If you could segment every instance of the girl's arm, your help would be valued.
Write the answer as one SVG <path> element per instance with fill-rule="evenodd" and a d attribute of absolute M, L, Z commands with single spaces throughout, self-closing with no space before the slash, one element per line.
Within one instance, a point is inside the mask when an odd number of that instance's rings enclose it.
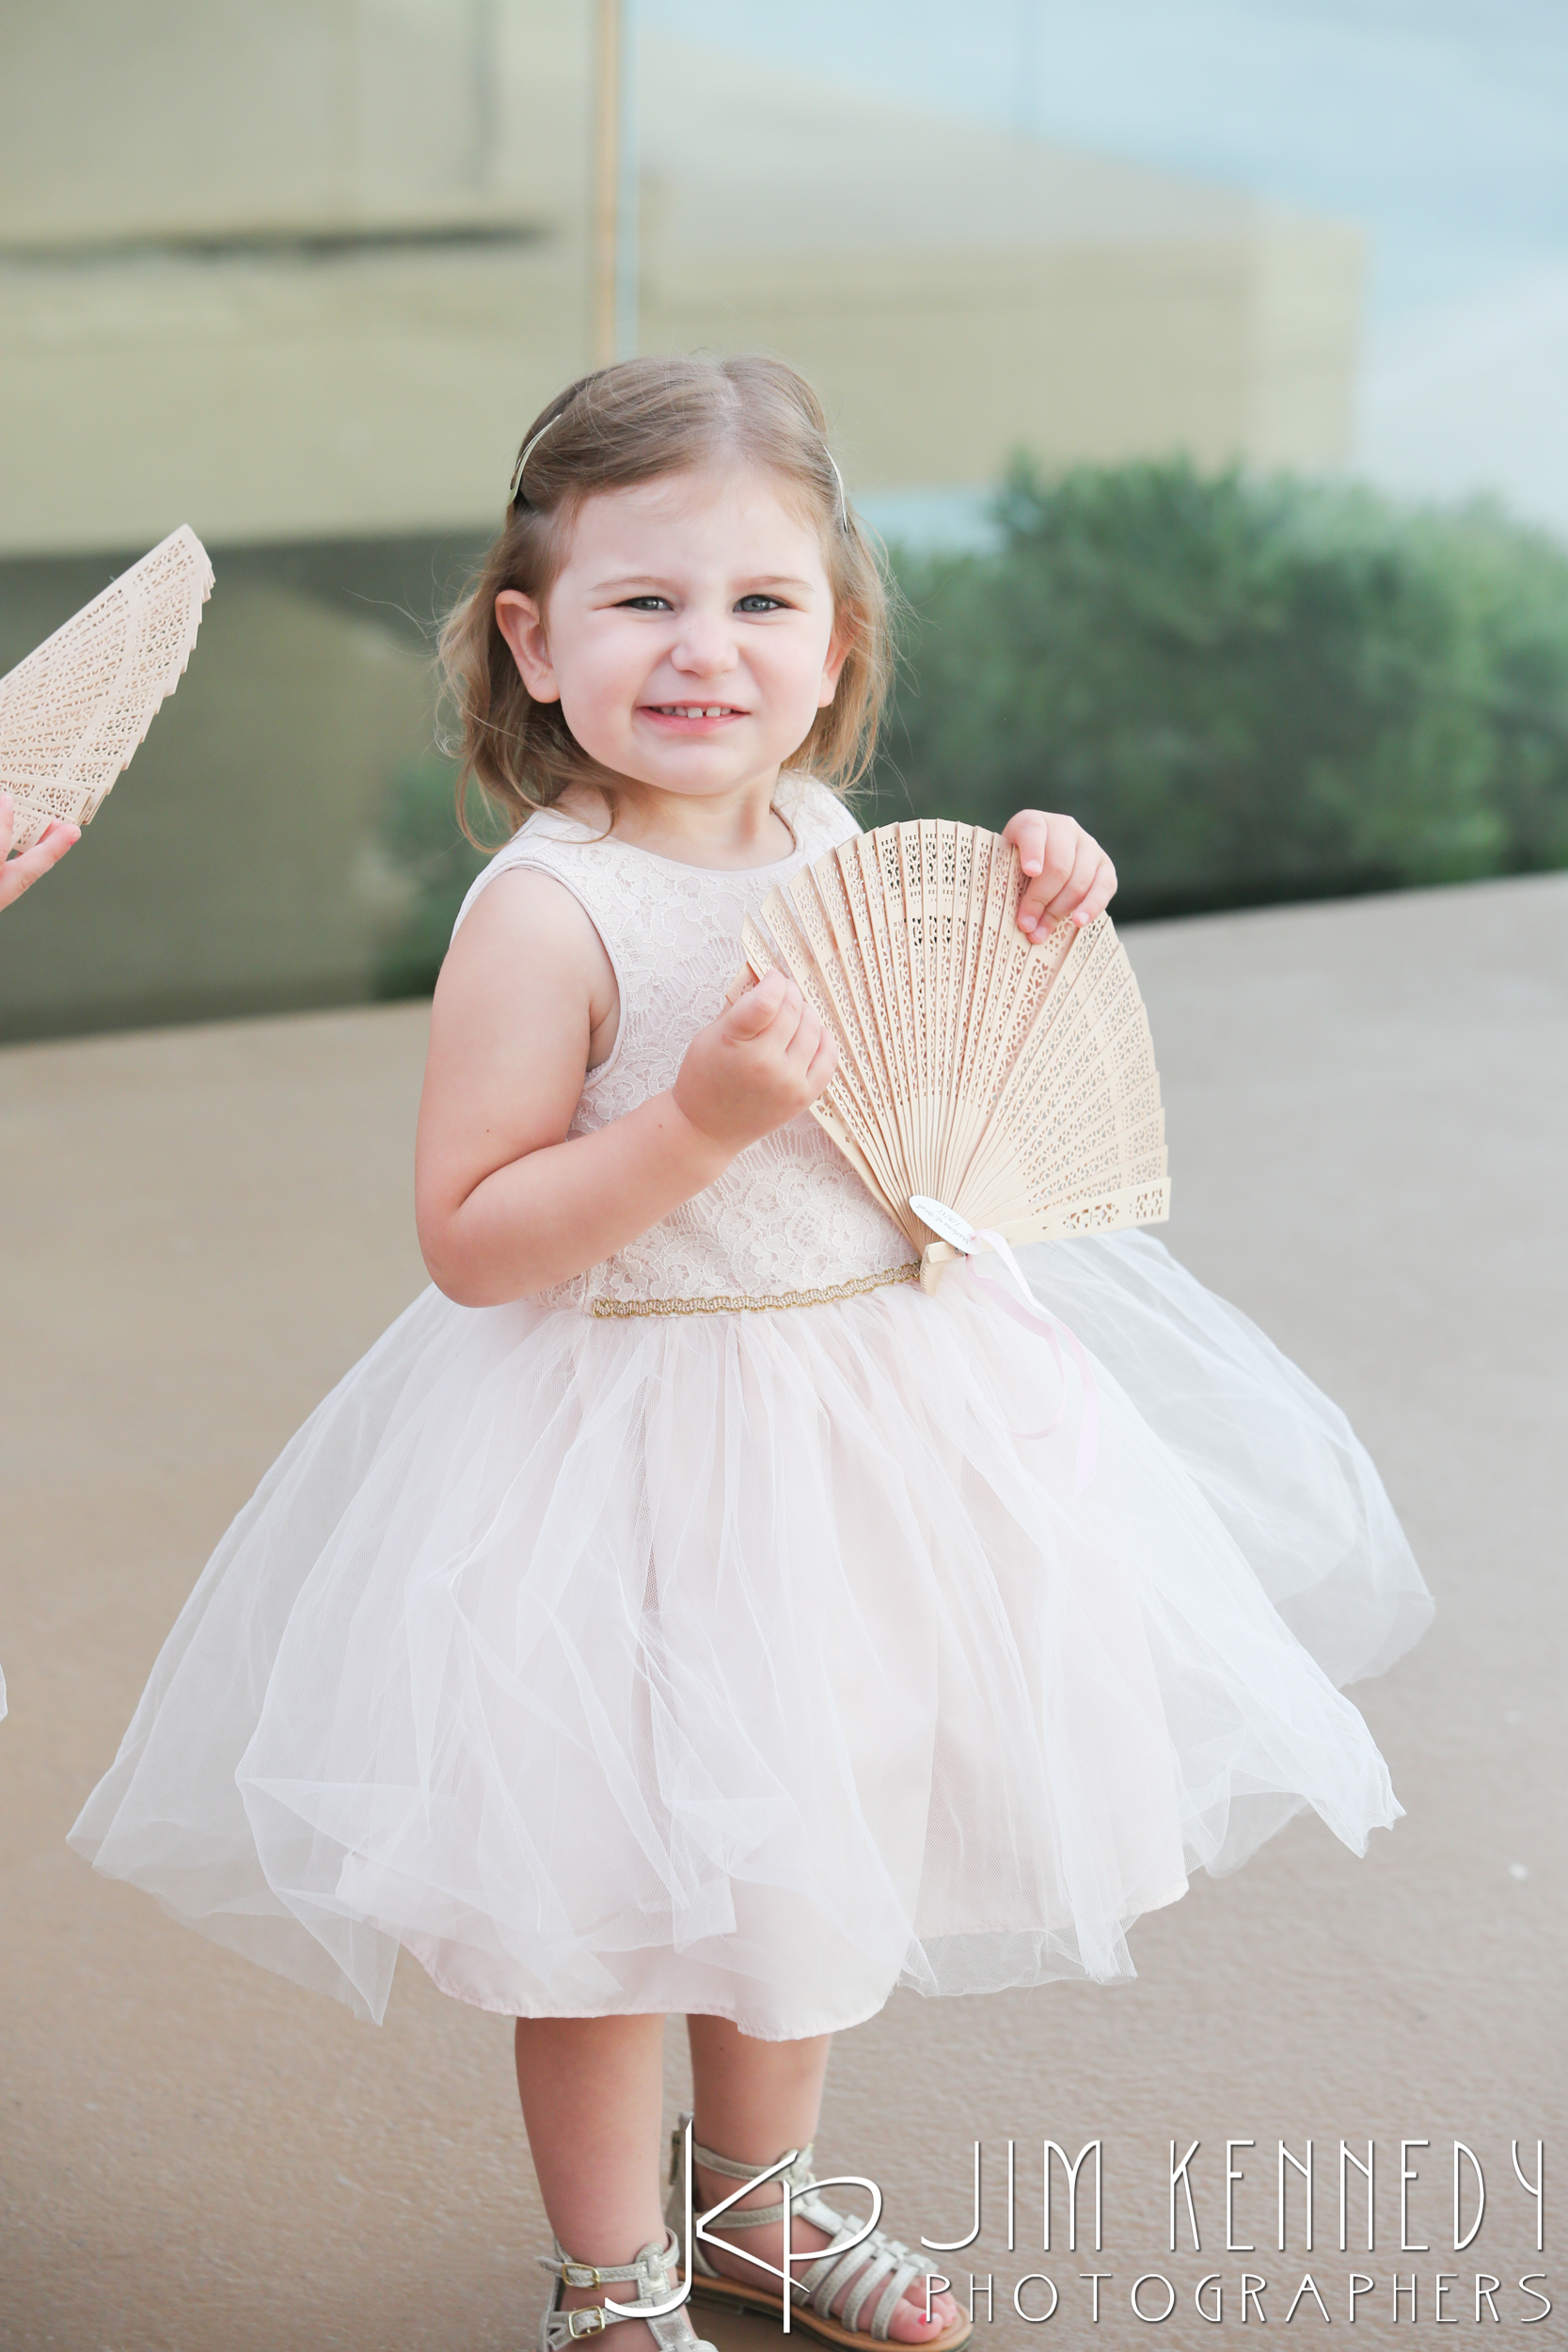
<path fill-rule="evenodd" d="M 1047 919 L 1057 921 L 1071 916 L 1082 928 L 1103 912 L 1117 886 L 1115 866 L 1097 842 L 1070 817 L 1026 809 L 1012 817 L 1002 836 L 1018 848 L 1025 875 L 1032 878 L 1020 904 L 1018 927 L 1033 939 Z"/>
<path fill-rule="evenodd" d="M 791 981 L 776 973 L 730 1007 L 691 1042 L 673 1087 L 589 1136 L 567 1137 L 587 1071 L 608 1056 L 620 1011 L 613 971 L 597 932 L 573 897 L 547 875 L 523 870 L 498 877 L 459 930 L 437 981 L 416 1153 L 416 1213 L 420 1248 L 433 1280 L 454 1302 L 474 1307 L 503 1303 L 572 1277 L 608 1257 L 713 1181 L 741 1149 L 804 1109 L 830 1081 L 836 1051 Z"/>

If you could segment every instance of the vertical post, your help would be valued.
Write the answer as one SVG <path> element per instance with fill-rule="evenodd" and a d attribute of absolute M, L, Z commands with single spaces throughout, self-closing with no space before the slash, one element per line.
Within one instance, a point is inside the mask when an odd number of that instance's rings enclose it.
<path fill-rule="evenodd" d="M 631 0 L 598 0 L 596 78 L 594 261 L 592 317 L 594 365 L 634 354 L 638 339 L 638 184 L 635 106 L 635 48 Z"/>
<path fill-rule="evenodd" d="M 635 358 L 639 347 L 640 230 L 640 175 L 638 100 L 639 35 L 637 0 L 621 0 L 621 24 L 619 48 L 618 164 L 615 286 L 615 358 Z"/>

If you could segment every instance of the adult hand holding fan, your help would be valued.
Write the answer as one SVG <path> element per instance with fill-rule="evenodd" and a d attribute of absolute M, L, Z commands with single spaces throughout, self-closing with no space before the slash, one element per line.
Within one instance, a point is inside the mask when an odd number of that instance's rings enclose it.
<path fill-rule="evenodd" d="M 26 853 L 53 823 L 87 824 L 140 744 L 156 712 L 184 672 L 214 576 L 205 550 L 190 528 L 182 526 L 107 587 L 0 680 L 0 788 L 14 803 L 16 852 Z"/>
<path fill-rule="evenodd" d="M 44 873 L 53 868 L 80 837 L 80 828 L 53 819 L 26 851 L 13 857 L 10 853 L 14 826 L 14 808 L 10 796 L 0 789 L 0 910 L 14 902 Z"/>
<path fill-rule="evenodd" d="M 977 828 L 923 819 L 852 837 L 770 896 L 742 935 L 750 975 L 785 969 L 839 1045 L 836 1073 L 812 1110 L 922 1257 L 922 1284 L 933 1288 L 942 1264 L 994 1232 L 1010 1245 L 1164 1220 L 1170 1204 L 1163 1114 L 1148 1020 L 1125 951 L 1103 914 L 1084 927 L 1059 922 L 1031 944 L 1017 930 L 1024 882 L 1017 851 L 1000 836 Z"/>

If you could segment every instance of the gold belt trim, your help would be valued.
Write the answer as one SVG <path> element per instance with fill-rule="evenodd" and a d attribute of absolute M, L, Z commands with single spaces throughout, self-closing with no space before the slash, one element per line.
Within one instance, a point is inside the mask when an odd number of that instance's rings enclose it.
<path fill-rule="evenodd" d="M 592 1302 L 591 1312 L 598 1318 L 714 1313 L 786 1309 L 832 1302 L 883 1287 L 919 1279 L 920 1264 L 915 1260 L 896 1268 L 855 1278 L 833 1285 L 766 1295 L 713 1295 L 669 1299 L 626 1300 L 599 1298 Z"/>

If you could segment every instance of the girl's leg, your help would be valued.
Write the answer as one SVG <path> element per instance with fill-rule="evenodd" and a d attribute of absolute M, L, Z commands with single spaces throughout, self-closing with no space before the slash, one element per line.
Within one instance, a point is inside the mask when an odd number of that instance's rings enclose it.
<path fill-rule="evenodd" d="M 766 2042 L 744 2035 L 727 2020 L 694 2014 L 687 2019 L 694 2076 L 694 2140 L 737 2162 L 768 2165 L 792 2148 L 802 2148 L 815 2138 L 832 2037 Z M 926 2324 L 925 2284 L 918 2280 L 888 2322 L 893 2338 L 914 2345 L 941 2335 L 957 2323 L 960 2309 L 949 2294 L 933 2296 L 930 2325 Z M 718 2267 L 739 2280 L 782 2294 L 781 2282 L 761 2268 L 706 2244 L 705 2252 Z M 777 2265 L 783 2262 L 783 2226 L 736 2233 L 736 2243 Z M 736 2187 L 735 2181 L 697 2164 L 693 2189 L 699 2210 L 721 2201 Z M 737 2201 L 741 2207 L 777 2202 L 781 2192 L 775 2180 Z M 828 2244 L 825 2234 L 798 2223 L 794 2225 L 795 2251 Z M 839 2312 L 856 2281 L 852 2273 L 833 2304 Z"/>
<path fill-rule="evenodd" d="M 515 2033 L 516 2074 L 528 2137 L 546 2212 L 558 2240 L 575 2261 L 592 2265 L 631 2263 L 645 2245 L 664 2243 L 665 2230 L 659 2201 L 664 2018 L 652 2014 L 580 2019 L 517 2019 Z M 636 2281 L 562 2290 L 562 2309 L 637 2297 Z M 626 2321 L 614 2328 L 615 2352 L 651 2352 L 653 2341 L 645 2323 Z"/>
<path fill-rule="evenodd" d="M 736 2161 L 768 2165 L 791 2147 L 803 2147 L 815 2138 L 831 2044 L 830 2035 L 792 2041 L 763 2041 L 745 2036 L 728 2019 L 694 2014 L 687 2019 L 693 2072 L 695 2140 Z M 712 2187 L 721 2177 L 697 2168 L 708 2204 L 736 2186 Z M 766 2202 L 779 2195 L 776 2182 L 744 2202 Z"/>

